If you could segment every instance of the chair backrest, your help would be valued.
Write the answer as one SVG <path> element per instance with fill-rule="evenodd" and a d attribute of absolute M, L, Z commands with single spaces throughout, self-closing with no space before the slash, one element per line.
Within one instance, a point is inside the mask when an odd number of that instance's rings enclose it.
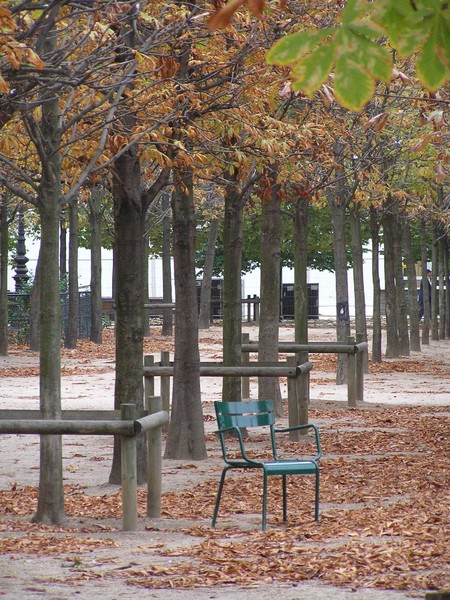
<path fill-rule="evenodd" d="M 215 402 L 215 409 L 219 429 L 230 427 L 246 428 L 253 427 L 266 426 L 273 427 L 275 420 L 273 401 L 269 400 L 261 400 L 259 401 L 229 402 Z"/>

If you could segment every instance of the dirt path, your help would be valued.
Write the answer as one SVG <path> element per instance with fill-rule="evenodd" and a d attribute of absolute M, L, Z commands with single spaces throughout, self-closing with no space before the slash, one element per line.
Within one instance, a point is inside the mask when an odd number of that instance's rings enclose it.
<path fill-rule="evenodd" d="M 119 598 L 205 599 L 242 597 L 247 599 L 376 600 L 395 598 L 423 598 L 427 588 L 450 586 L 448 541 L 449 506 L 445 491 L 448 484 L 450 380 L 450 342 L 441 341 L 402 361 L 386 361 L 381 368 L 374 366 L 365 381 L 365 404 L 350 412 L 346 407 L 346 387 L 334 386 L 333 361 L 317 356 L 311 380 L 311 420 L 319 424 L 324 447 L 320 525 L 311 521 L 311 494 L 305 481 L 288 491 L 293 503 L 287 528 L 280 522 L 278 490 L 270 491 L 269 504 L 273 509 L 266 534 L 260 533 L 260 481 L 231 480 L 215 531 L 209 525 L 222 462 L 214 435 L 213 401 L 220 398 L 221 381 L 207 378 L 201 383 L 209 459 L 195 464 L 188 461 L 163 461 L 163 516 L 156 521 L 145 517 L 145 489 L 139 491 L 140 516 L 138 533 L 121 533 L 120 494 L 107 483 L 113 440 L 101 437 L 68 436 L 64 437 L 64 468 L 68 522 L 65 528 L 31 526 L 39 473 L 39 439 L 34 436 L 0 436 L 0 598 L 87 599 L 99 595 L 108 600 Z M 88 349 L 63 355 L 63 408 L 112 408 L 114 384 L 114 361 L 106 345 L 102 356 L 90 355 Z M 0 408 L 38 408 L 37 355 L 14 349 L 9 357 L 0 358 Z M 202 360 L 220 360 L 220 328 L 202 334 Z M 322 341 L 334 339 L 332 328 L 312 328 L 310 338 Z M 156 338 L 149 350 L 171 349 L 169 341 Z M 282 328 L 282 339 L 292 339 L 292 329 Z M 252 395 L 256 398 L 256 381 L 251 382 Z M 253 340 L 258 330 L 248 327 Z"/>

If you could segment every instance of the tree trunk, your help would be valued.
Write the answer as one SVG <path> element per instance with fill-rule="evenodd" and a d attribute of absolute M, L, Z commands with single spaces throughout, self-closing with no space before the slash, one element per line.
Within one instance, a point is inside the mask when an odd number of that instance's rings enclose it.
<path fill-rule="evenodd" d="M 146 207 L 143 206 L 140 167 L 137 148 L 132 147 L 115 161 L 113 172 L 113 187 L 115 238 L 116 284 L 116 293 L 115 297 L 116 313 L 115 335 L 116 351 L 115 408 L 119 410 L 123 403 L 134 403 L 138 409 L 143 407 L 143 379 L 142 375 L 144 330 L 143 325 L 143 241 Z M 121 484 L 120 439 L 117 435 L 115 439 L 113 462 L 108 483 Z M 138 440 L 138 482 L 143 483 L 146 478 L 146 456 L 143 435 Z"/>
<path fill-rule="evenodd" d="M 173 299 L 172 294 L 172 276 L 171 253 L 171 218 L 170 195 L 168 192 L 163 192 L 162 209 L 164 214 L 162 224 L 163 229 L 162 238 L 162 267 L 163 271 L 162 275 L 163 279 L 163 299 L 164 303 L 172 303 Z M 173 336 L 173 311 L 171 307 L 163 310 L 163 315 L 162 336 Z"/>
<path fill-rule="evenodd" d="M 41 151 L 47 154 L 46 160 L 42 162 L 41 180 L 38 198 L 38 205 L 41 227 L 41 241 L 39 259 L 39 270 L 41 275 L 45 272 L 45 285 L 40 285 L 40 353 L 39 357 L 40 373 L 40 408 L 43 419 L 56 419 L 61 417 L 61 309 L 59 279 L 59 255 L 61 167 L 59 148 L 60 142 L 58 98 L 53 97 L 42 104 L 40 130 L 42 137 Z M 58 435 L 40 435 L 40 446 L 39 495 L 37 509 L 32 521 L 60 525 L 65 521 L 62 460 L 62 437 Z M 42 42 L 43 55 L 56 49 L 57 33 L 55 28 L 51 28 Z"/>
<path fill-rule="evenodd" d="M 426 236 L 426 227 L 424 221 L 420 218 L 419 225 L 420 229 L 419 230 L 421 253 L 421 261 L 422 265 L 421 272 L 422 283 L 427 282 L 427 273 L 428 251 Z M 423 294 L 424 309 L 422 335 L 422 344 L 429 345 L 430 341 L 430 326 L 431 322 L 430 318 L 431 314 L 430 298 L 429 294 Z"/>
<path fill-rule="evenodd" d="M 144 229 L 142 242 L 143 246 L 142 280 L 143 292 L 143 304 L 149 304 L 149 257 L 150 253 L 148 228 L 146 226 Z M 148 309 L 143 309 L 143 333 L 146 338 L 150 337 L 150 318 Z"/>
<path fill-rule="evenodd" d="M 407 305 L 404 280 L 403 276 L 402 231 L 402 223 L 399 216 L 398 209 L 398 202 L 393 197 L 392 202 L 392 208 L 395 216 L 393 223 L 395 229 L 393 239 L 394 257 L 393 255 L 394 263 L 396 305 L 399 341 L 399 349 L 402 356 L 410 356 L 410 349 L 408 323 Z"/>
<path fill-rule="evenodd" d="M 394 244 L 393 240 L 395 233 L 393 222 L 394 218 L 389 208 L 385 206 L 383 217 L 384 249 L 385 281 L 386 330 L 386 341 L 387 339 L 386 354 L 386 358 L 395 358 L 400 356 L 400 347 L 398 333 L 398 317 L 396 307 L 396 293 L 395 289 L 396 285 L 395 277 Z"/>
<path fill-rule="evenodd" d="M 187 170 L 174 172 L 175 187 L 172 197 L 173 233 L 173 243 L 176 309 L 175 314 L 175 347 L 172 406 L 170 423 L 164 457 L 171 459 L 184 459 L 201 460 L 206 458 L 206 450 L 200 384 L 200 357 L 198 341 L 198 321 L 195 264 L 195 213 L 193 191 L 192 171 Z"/>
<path fill-rule="evenodd" d="M 439 271 L 438 233 L 437 227 L 435 224 L 433 227 L 432 254 L 432 275 L 431 284 L 432 288 L 431 293 L 431 337 L 433 341 L 439 341 L 438 307 L 438 295 L 437 284 L 438 280 L 437 275 Z"/>
<path fill-rule="evenodd" d="M 224 282 L 223 287 L 223 364 L 229 366 L 235 366 L 241 364 L 242 312 L 241 270 L 243 238 L 243 209 L 245 201 L 237 185 L 237 173 L 229 175 L 229 180 L 225 188 L 225 205 L 223 243 L 224 260 L 223 267 Z M 240 377 L 223 377 L 222 401 L 240 401 L 242 396 Z"/>
<path fill-rule="evenodd" d="M 347 268 L 346 243 L 345 236 L 345 202 L 341 199 L 337 198 L 331 202 L 332 218 L 334 241 L 335 284 L 336 290 L 336 302 L 337 316 L 336 323 L 337 341 L 347 343 L 350 332 L 350 323 L 348 291 Z M 338 365 L 336 377 L 336 383 L 341 384 L 345 383 L 347 376 L 347 363 L 344 356 L 340 354 L 338 356 Z"/>
<path fill-rule="evenodd" d="M 277 168 L 270 168 L 268 179 L 271 187 L 270 198 L 262 201 L 261 261 L 260 308 L 259 335 L 259 347 L 258 360 L 263 363 L 278 362 L 278 352 L 280 309 L 280 290 L 281 242 L 281 202 Z M 259 399 L 273 399 L 277 415 L 282 416 L 283 412 L 279 380 L 274 377 L 259 377 Z"/>
<path fill-rule="evenodd" d="M 65 336 L 65 348 L 76 348 L 78 335 L 79 294 L 78 285 L 78 200 L 76 196 L 69 204 L 69 268 L 68 307 L 67 322 Z"/>
<path fill-rule="evenodd" d="M 8 263 L 8 245 L 9 231 L 7 215 L 7 204 L 3 198 L 0 207 L 0 356 L 8 356 L 8 294 L 7 285 Z"/>
<path fill-rule="evenodd" d="M 40 316 L 41 294 L 41 283 L 42 279 L 41 274 L 41 249 L 39 249 L 39 253 L 35 271 L 30 303 L 30 322 L 29 345 L 30 350 L 39 351 L 40 345 Z"/>
<path fill-rule="evenodd" d="M 445 267 L 447 240 L 445 233 L 442 229 L 440 234 L 438 251 L 439 249 L 439 290 L 438 294 L 439 314 L 439 339 L 445 339 L 446 333 L 446 290 Z"/>
<path fill-rule="evenodd" d="M 410 227 L 408 222 L 405 222 L 403 228 L 403 233 L 406 271 L 408 284 L 408 299 L 410 331 L 410 336 L 411 350 L 416 351 L 421 351 L 420 342 L 419 317 L 417 303 L 417 282 Z"/>
<path fill-rule="evenodd" d="M 209 329 L 211 312 L 211 296 L 212 280 L 214 268 L 215 250 L 219 228 L 219 218 L 217 217 L 211 219 L 208 234 L 208 238 L 203 269 L 200 298 L 199 325 L 199 329 Z"/>
<path fill-rule="evenodd" d="M 367 342 L 367 331 L 366 308 L 363 269 L 363 254 L 361 236 L 361 221 L 359 204 L 354 203 L 350 213 L 350 226 L 353 261 L 353 277 L 355 304 L 355 328 L 356 334 L 362 334 L 364 342 Z M 364 372 L 368 372 L 367 354 L 365 354 L 366 360 L 364 366 Z"/>
<path fill-rule="evenodd" d="M 101 236 L 102 200 L 102 190 L 99 188 L 94 188 L 89 195 L 89 214 L 90 234 L 91 238 L 90 243 L 90 250 L 91 266 L 90 277 L 91 309 L 90 313 L 91 319 L 90 340 L 97 344 L 102 344 L 102 240 Z"/>
<path fill-rule="evenodd" d="M 63 209 L 61 212 L 60 233 L 59 263 L 60 277 L 61 281 L 65 281 L 67 274 L 67 232 L 65 216 Z M 70 266 L 69 269 L 70 272 Z"/>
<path fill-rule="evenodd" d="M 372 271 L 373 293 L 373 326 L 372 349 L 372 362 L 377 363 L 382 362 L 382 338 L 381 315 L 381 296 L 380 285 L 379 262 L 379 223 L 376 208 L 370 207 L 370 221 L 372 244 Z"/>
<path fill-rule="evenodd" d="M 444 271 L 445 281 L 448 282 L 446 286 L 445 301 L 446 327 L 446 337 L 450 339 L 450 284 L 449 261 L 449 238 L 448 234 L 445 235 L 444 254 Z"/>

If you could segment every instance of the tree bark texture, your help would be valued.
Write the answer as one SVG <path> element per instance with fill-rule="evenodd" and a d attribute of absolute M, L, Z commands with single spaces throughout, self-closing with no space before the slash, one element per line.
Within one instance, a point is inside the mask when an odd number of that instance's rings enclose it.
<path fill-rule="evenodd" d="M 91 322 L 90 340 L 97 344 L 102 344 L 102 241 L 101 230 L 102 208 L 102 190 L 99 188 L 94 188 L 90 194 L 88 202 L 89 208 L 90 240 L 90 251 L 91 265 L 90 278 L 91 308 L 90 312 Z"/>
<path fill-rule="evenodd" d="M 400 356 L 400 347 L 398 333 L 398 316 L 396 308 L 396 289 L 395 268 L 394 253 L 395 251 L 393 238 L 396 233 L 394 225 L 394 217 L 388 206 L 385 206 L 383 216 L 384 249 L 385 253 L 384 263 L 385 269 L 385 296 L 386 318 L 386 358 L 394 358 Z"/>
<path fill-rule="evenodd" d="M 163 192 L 162 207 L 164 213 L 162 225 L 163 230 L 162 237 L 162 244 L 163 294 L 163 299 L 165 303 L 171 304 L 173 300 L 172 293 L 172 275 L 171 252 L 171 238 L 172 234 L 171 227 L 171 217 L 170 196 L 168 192 Z M 163 310 L 163 315 L 162 336 L 173 336 L 173 311 L 171 307 Z"/>
<path fill-rule="evenodd" d="M 173 242 L 176 310 L 175 315 L 175 352 L 171 417 L 164 457 L 171 459 L 184 459 L 201 460 L 206 458 L 206 450 L 200 386 L 200 357 L 198 341 L 198 320 L 195 263 L 195 215 L 192 174 L 189 169 L 174 172 L 175 188 L 172 196 Z"/>
<path fill-rule="evenodd" d="M 420 342 L 419 319 L 417 296 L 417 281 L 415 269 L 415 263 L 413 251 L 410 226 L 406 221 L 403 226 L 403 242 L 408 288 L 408 308 L 410 331 L 410 342 L 412 351 L 420 351 Z"/>
<path fill-rule="evenodd" d="M 260 304 L 259 338 L 259 347 L 258 360 L 263 363 L 278 362 L 278 352 L 280 309 L 280 289 L 281 279 L 280 275 L 281 261 L 281 209 L 280 187 L 277 181 L 278 171 L 273 167 L 269 172 L 270 198 L 262 200 L 261 262 Z M 261 377 L 259 381 L 259 398 L 273 400 L 278 416 L 283 415 L 281 392 L 278 378 L 272 377 Z"/>
<path fill-rule="evenodd" d="M 376 363 L 382 362 L 382 338 L 381 315 L 381 295 L 379 265 L 379 249 L 380 245 L 379 226 L 379 221 L 377 212 L 375 208 L 371 207 L 370 212 L 370 223 L 372 247 L 372 272 L 373 294 L 373 327 L 372 350 L 372 361 Z"/>
<path fill-rule="evenodd" d="M 350 227 L 353 262 L 353 278 L 355 305 L 355 332 L 362 335 L 365 342 L 368 340 L 367 331 L 366 306 L 364 285 L 363 266 L 363 254 L 361 232 L 361 221 L 359 204 L 354 203 L 350 211 Z M 365 354 L 364 372 L 368 373 L 368 367 L 367 354 Z"/>
<path fill-rule="evenodd" d="M 439 234 L 438 229 L 436 224 L 433 225 L 432 242 L 432 271 L 431 284 L 432 288 L 431 291 L 431 339 L 435 341 L 439 341 L 438 303 L 439 299 L 437 285 L 438 281 L 439 263 L 438 238 Z"/>
<path fill-rule="evenodd" d="M 421 264 L 422 262 L 421 274 L 422 282 L 427 281 L 427 273 L 428 251 L 426 229 L 425 222 L 421 219 L 419 223 L 420 228 L 419 231 L 421 254 Z M 424 294 L 423 298 L 424 304 L 424 311 L 422 333 L 422 344 L 429 345 L 430 341 L 431 310 L 430 298 L 428 294 Z"/>
<path fill-rule="evenodd" d="M 394 216 L 393 222 L 394 231 L 393 242 L 394 256 L 393 254 L 394 264 L 395 289 L 399 344 L 399 350 L 402 356 L 410 356 L 409 330 L 408 326 L 407 301 L 405 291 L 405 284 L 403 274 L 403 263 L 402 232 L 403 224 L 400 218 L 398 208 L 398 202 L 396 198 L 391 198 L 391 205 Z"/>
<path fill-rule="evenodd" d="M 8 249 L 9 227 L 8 223 L 6 202 L 2 200 L 0 204 L 0 356 L 8 356 L 8 299 L 7 280 L 8 258 Z"/>
<path fill-rule="evenodd" d="M 65 336 L 65 348 L 76 348 L 77 344 L 78 332 L 79 296 L 78 285 L 78 205 L 77 196 L 69 203 L 69 264 L 68 309 L 67 322 Z"/>
<path fill-rule="evenodd" d="M 209 227 L 207 244 L 206 248 L 201 287 L 200 300 L 199 323 L 199 329 L 209 329 L 211 313 L 211 298 L 212 280 L 214 268 L 215 250 L 219 229 L 219 217 L 211 219 Z"/>
<path fill-rule="evenodd" d="M 223 270 L 224 274 L 223 297 L 223 359 L 224 365 L 231 366 L 239 365 L 241 361 L 242 311 L 241 271 L 243 238 L 243 210 L 245 202 L 236 182 L 236 174 L 230 176 L 229 180 L 225 188 L 225 208 L 223 241 L 224 251 L 224 259 Z M 223 401 L 241 401 L 241 379 L 237 377 L 223 377 Z"/>

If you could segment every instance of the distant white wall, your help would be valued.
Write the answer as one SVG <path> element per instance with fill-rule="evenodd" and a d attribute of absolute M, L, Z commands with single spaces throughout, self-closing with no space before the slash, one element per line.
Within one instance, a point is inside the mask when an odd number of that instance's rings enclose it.
<path fill-rule="evenodd" d="M 335 278 L 334 274 L 327 271 L 321 271 L 310 269 L 308 273 L 308 283 L 319 283 L 319 316 L 335 318 L 336 312 Z M 162 276 L 162 259 L 149 259 L 149 297 L 163 297 Z M 373 312 L 372 257 L 370 253 L 365 253 L 364 258 L 364 281 L 367 316 L 372 316 Z M 112 297 L 112 251 L 103 249 L 102 254 L 102 297 Z M 79 287 L 85 287 L 90 285 L 90 250 L 80 249 L 78 266 L 79 272 Z M 260 294 L 260 273 L 257 269 L 243 277 L 243 296 Z M 30 272 L 35 273 L 39 247 L 39 242 L 26 240 L 26 254 L 29 259 L 27 266 Z M 350 317 L 354 315 L 353 269 L 348 269 Z M 283 268 L 282 273 L 283 283 L 294 283 L 293 269 Z M 14 269 L 9 269 L 8 278 L 8 290 L 15 291 Z M 384 271 L 383 256 L 380 260 L 380 268 L 381 288 L 384 289 Z"/>

